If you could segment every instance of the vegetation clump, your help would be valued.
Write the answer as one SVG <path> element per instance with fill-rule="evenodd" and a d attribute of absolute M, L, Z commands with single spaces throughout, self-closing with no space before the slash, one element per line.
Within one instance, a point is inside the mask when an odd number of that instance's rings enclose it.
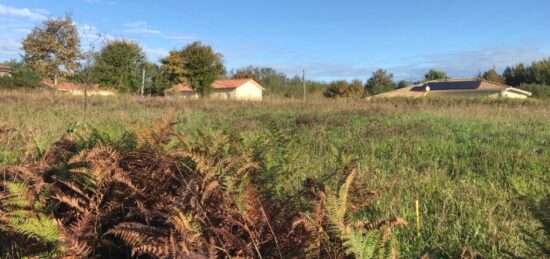
<path fill-rule="evenodd" d="M 279 258 L 298 257 L 314 249 L 318 256 L 342 257 L 346 254 L 362 258 L 371 258 L 374 254 L 398 256 L 397 243 L 392 243 L 391 249 L 385 247 L 391 238 L 391 229 L 402 224 L 403 220 L 392 221 L 370 224 L 366 221 L 348 221 L 358 215 L 349 211 L 348 197 L 352 182 L 357 175 L 357 170 L 353 165 L 343 171 L 348 175 L 337 196 L 323 187 L 322 183 L 307 187 L 317 198 L 310 200 L 270 196 L 260 185 L 259 179 L 266 162 L 253 157 L 257 151 L 244 149 L 239 140 L 224 134 L 212 136 L 202 135 L 201 144 L 193 143 L 184 135 L 174 130 L 172 120 L 166 118 L 150 127 L 144 126 L 140 129 L 128 133 L 131 137 L 122 142 L 107 143 L 94 138 L 77 140 L 71 135 L 65 135 L 38 158 L 8 168 L 8 177 L 1 183 L 0 223 L 1 253 L 6 256 L 19 256 L 127 258 L 131 257 L 176 258 L 189 257 L 200 258 L 233 257 L 252 258 L 274 257 Z M 316 218 L 325 233 L 332 232 L 320 243 L 316 233 L 312 233 L 307 211 L 301 211 L 302 206 L 313 207 L 326 219 Z"/>

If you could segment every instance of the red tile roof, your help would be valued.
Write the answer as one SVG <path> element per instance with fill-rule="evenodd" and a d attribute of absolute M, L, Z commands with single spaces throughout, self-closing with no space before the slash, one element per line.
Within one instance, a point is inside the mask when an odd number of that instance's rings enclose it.
<path fill-rule="evenodd" d="M 174 92 L 193 92 L 193 90 L 190 85 L 189 85 L 186 83 L 181 83 L 177 85 L 176 85 L 169 89 L 169 91 Z"/>
<path fill-rule="evenodd" d="M 78 84 L 69 82 L 58 82 L 57 86 L 55 86 L 53 82 L 45 80 L 41 82 L 48 87 L 59 91 L 73 91 L 79 89 L 84 89 L 86 85 L 82 84 Z M 90 90 L 96 90 L 100 88 L 100 85 L 96 84 L 90 84 L 88 88 Z"/>
<path fill-rule="evenodd" d="M 229 80 L 217 80 L 213 82 L 212 87 L 214 89 L 235 89 L 241 86 L 251 80 L 252 79 L 231 79 Z"/>
<path fill-rule="evenodd" d="M 1 65 L 0 66 L 0 72 L 11 72 L 11 68 L 7 66 Z"/>
<path fill-rule="evenodd" d="M 255 81 L 251 79 L 229 79 L 227 80 L 217 80 L 213 82 L 211 87 L 214 89 L 235 89 L 241 86 L 250 81 Z M 174 86 L 167 91 L 171 92 L 192 92 L 194 91 L 190 85 L 186 83 L 181 83 L 179 84 Z M 264 88 L 258 85 L 263 91 L 265 89 Z"/>

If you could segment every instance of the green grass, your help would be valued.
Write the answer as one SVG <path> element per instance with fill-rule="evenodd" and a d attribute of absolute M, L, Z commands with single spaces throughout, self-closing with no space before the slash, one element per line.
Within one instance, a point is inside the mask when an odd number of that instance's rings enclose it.
<path fill-rule="evenodd" d="M 332 174 L 351 159 L 357 159 L 362 172 L 368 174 L 368 186 L 375 189 L 395 180 L 394 187 L 365 210 L 365 214 L 377 217 L 403 216 L 409 224 L 397 232 L 403 258 L 418 257 L 428 252 L 437 257 L 458 258 L 462 253 L 475 251 L 488 258 L 515 257 L 548 257 L 548 227 L 540 217 L 550 213 L 547 208 L 541 206 L 550 194 L 550 103 L 539 101 L 518 102 L 514 101 L 459 99 L 454 100 L 428 99 L 423 100 L 333 101 L 316 100 L 305 104 L 297 101 L 271 100 L 260 103 L 189 101 L 174 99 L 142 99 L 137 97 L 91 98 L 86 112 L 81 98 L 14 92 L 2 92 L 0 99 L 0 158 L 4 164 L 14 164 L 24 156 L 33 156 L 45 149 L 68 130 L 87 137 L 93 129 L 105 138 L 117 139 L 133 126 L 159 119 L 166 113 L 175 110 L 177 119 L 176 130 L 193 138 L 199 133 L 214 134 L 223 131 L 243 139 L 244 148 L 263 150 L 261 155 L 268 160 L 266 171 L 266 184 L 272 188 L 275 196 L 291 195 L 299 192 L 306 177 L 321 179 Z M 420 202 L 421 232 L 417 234 L 415 200 Z M 333 177 L 328 179 L 327 185 L 336 185 L 340 177 Z"/>

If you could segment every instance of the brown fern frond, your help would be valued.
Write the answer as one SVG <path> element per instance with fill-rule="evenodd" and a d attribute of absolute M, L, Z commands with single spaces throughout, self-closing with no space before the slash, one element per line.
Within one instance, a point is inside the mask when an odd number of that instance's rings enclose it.
<path fill-rule="evenodd" d="M 259 167 L 258 163 L 252 162 L 250 162 L 241 167 L 235 172 L 235 176 L 239 177 L 240 176 L 245 173 L 249 172 L 256 169 L 256 170 L 260 168 Z"/>
<path fill-rule="evenodd" d="M 203 203 L 210 197 L 214 190 L 218 189 L 220 185 L 218 181 L 212 181 L 206 186 L 202 192 L 201 197 L 201 203 Z"/>
<path fill-rule="evenodd" d="M 63 203 L 76 210 L 80 213 L 84 213 L 86 210 L 82 205 L 82 201 L 79 199 L 72 197 L 67 196 L 63 194 L 57 193 L 52 197 L 52 198 L 56 200 L 61 203 Z"/>

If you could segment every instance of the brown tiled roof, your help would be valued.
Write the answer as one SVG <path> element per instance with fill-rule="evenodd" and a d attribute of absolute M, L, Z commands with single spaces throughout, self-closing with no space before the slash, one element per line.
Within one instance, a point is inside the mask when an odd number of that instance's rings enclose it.
<path fill-rule="evenodd" d="M 174 86 L 167 90 L 170 92 L 193 92 L 193 90 L 190 85 L 189 85 L 186 83 L 181 83 L 179 84 Z"/>
<path fill-rule="evenodd" d="M 250 79 L 231 79 L 227 80 L 217 80 L 213 82 L 212 87 L 214 89 L 235 89 L 250 81 Z"/>
<path fill-rule="evenodd" d="M 254 81 L 255 80 L 249 79 L 229 79 L 227 80 L 217 80 L 212 83 L 212 89 L 235 89 L 241 86 L 250 81 L 254 82 L 259 87 L 263 90 L 266 90 Z M 167 91 L 169 92 L 192 92 L 194 91 L 190 85 L 186 83 L 181 83 L 179 84 L 174 86 Z"/>
<path fill-rule="evenodd" d="M 41 82 L 48 87 L 59 91 L 71 91 L 79 89 L 83 89 L 87 86 L 83 84 L 79 84 L 68 82 L 58 82 L 57 86 L 55 86 L 53 82 L 46 80 L 45 80 Z M 91 84 L 89 85 L 88 86 L 88 90 L 98 90 L 100 89 L 100 85 L 96 84 Z"/>
<path fill-rule="evenodd" d="M 7 66 L 1 65 L 0 66 L 0 72 L 11 72 L 11 68 Z"/>

